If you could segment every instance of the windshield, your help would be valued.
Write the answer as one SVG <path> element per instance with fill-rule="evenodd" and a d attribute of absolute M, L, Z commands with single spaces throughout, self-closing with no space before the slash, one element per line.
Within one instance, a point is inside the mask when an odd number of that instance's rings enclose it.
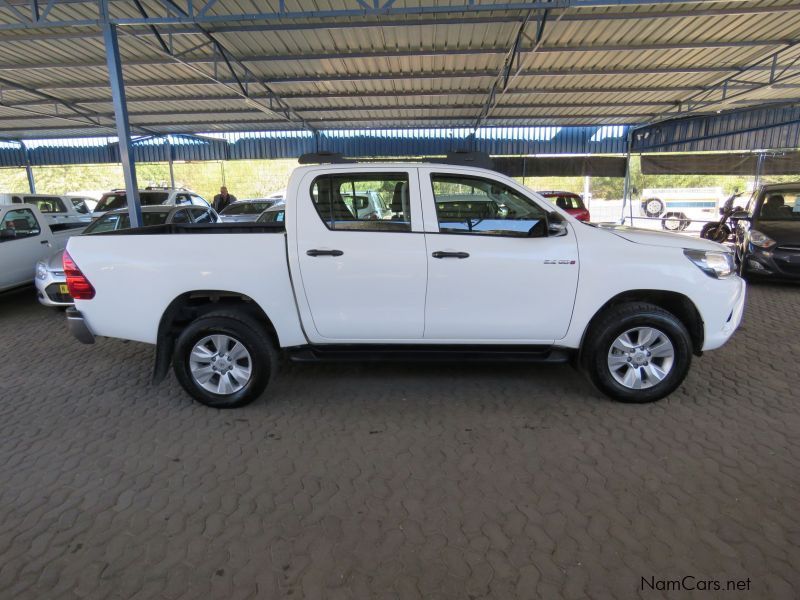
<path fill-rule="evenodd" d="M 130 219 L 128 213 L 114 213 L 112 214 L 107 214 L 97 219 L 84 230 L 84 234 L 91 234 L 130 228 Z M 143 226 L 161 225 L 165 223 L 170 211 L 161 211 L 153 212 L 142 212 Z"/>
<path fill-rule="evenodd" d="M 92 212 L 84 200 L 80 198 L 72 198 L 71 201 L 73 206 L 77 212 L 83 214 L 88 214 Z"/>
<path fill-rule="evenodd" d="M 754 217 L 761 220 L 800 221 L 800 191 L 784 191 L 776 190 L 774 191 L 769 191 L 762 199 L 755 210 Z"/>
<path fill-rule="evenodd" d="M 271 206 L 274 202 L 263 201 L 265 202 L 245 202 L 232 204 L 224 209 L 220 214 L 228 216 L 229 215 L 240 215 L 259 214 Z"/>
<path fill-rule="evenodd" d="M 126 192 L 115 192 L 104 195 L 98 203 L 95 210 L 98 211 L 108 211 L 127 207 Z M 168 193 L 162 192 L 139 192 L 141 206 L 145 206 L 160 205 L 168 199 Z"/>

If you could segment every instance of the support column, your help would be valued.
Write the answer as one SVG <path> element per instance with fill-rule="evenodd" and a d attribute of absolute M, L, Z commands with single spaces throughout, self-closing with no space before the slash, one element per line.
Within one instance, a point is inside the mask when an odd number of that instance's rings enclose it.
<path fill-rule="evenodd" d="M 35 181 L 31 165 L 30 157 L 28 149 L 24 142 L 20 141 L 20 143 L 24 156 L 26 173 L 29 189 L 30 194 L 36 194 Z"/>
<path fill-rule="evenodd" d="M 633 133 L 633 128 L 631 127 L 628 131 L 627 137 L 626 164 L 623 194 L 623 200 L 620 218 L 620 224 L 624 224 L 625 220 L 625 209 L 627 204 L 630 203 L 630 210 L 631 226 L 633 226 L 633 215 L 632 202 L 629 197 L 630 193 L 630 163 Z"/>
<path fill-rule="evenodd" d="M 167 137 L 168 159 L 169 170 L 170 182 L 170 186 L 175 189 L 174 164 L 174 156 L 173 147 L 171 141 L 169 137 Z"/>
<path fill-rule="evenodd" d="M 110 88 L 111 86 L 117 132 L 119 140 L 119 150 L 125 183 L 128 209 L 131 227 L 140 227 L 142 223 L 142 215 L 137 183 L 125 92 L 120 57 L 116 25 L 107 22 L 107 12 L 102 23 L 108 69 Z M 103 2 L 104 8 L 108 6 Z"/>

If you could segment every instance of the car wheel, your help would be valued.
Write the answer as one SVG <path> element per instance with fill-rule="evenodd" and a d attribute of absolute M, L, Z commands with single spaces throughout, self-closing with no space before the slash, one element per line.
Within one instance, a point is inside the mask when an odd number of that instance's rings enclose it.
<path fill-rule="evenodd" d="M 652 198 L 644 201 L 643 206 L 646 216 L 651 217 L 659 217 L 664 210 L 664 202 L 657 198 Z"/>
<path fill-rule="evenodd" d="M 680 218 L 680 216 L 674 213 L 669 213 L 661 220 L 662 228 L 665 230 L 672 232 L 680 231 L 682 228 L 682 221 Z"/>
<path fill-rule="evenodd" d="M 244 406 L 260 396 L 277 370 L 277 352 L 263 326 L 249 316 L 240 313 L 224 311 L 206 314 L 193 321 L 181 334 L 177 340 L 173 360 L 173 369 L 179 382 L 186 392 L 201 403 L 214 408 L 232 408 Z"/>
<path fill-rule="evenodd" d="M 669 312 L 649 303 L 625 303 L 612 308 L 603 314 L 591 328 L 584 345 L 584 366 L 591 381 L 601 392 L 618 401 L 629 403 L 643 403 L 655 401 L 673 392 L 684 380 L 691 364 L 692 344 L 689 334 L 682 322 Z"/>

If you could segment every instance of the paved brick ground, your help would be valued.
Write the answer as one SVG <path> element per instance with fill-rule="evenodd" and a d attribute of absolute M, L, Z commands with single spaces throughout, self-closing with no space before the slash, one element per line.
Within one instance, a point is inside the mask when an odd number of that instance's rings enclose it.
<path fill-rule="evenodd" d="M 751 591 L 726 597 L 797 598 L 800 594 L 800 399 L 797 386 L 800 351 L 800 287 L 752 287 L 744 327 L 727 347 L 697 360 L 686 385 L 668 400 L 645 406 L 616 405 L 599 396 L 568 367 L 292 367 L 283 372 L 270 397 L 238 411 L 219 412 L 191 403 L 172 378 L 156 388 L 149 384 L 152 352 L 148 346 L 107 340 L 86 348 L 67 337 L 62 314 L 36 306 L 30 289 L 0 299 L 0 598 L 64 599 L 77 598 L 551 598 L 662 597 L 660 592 L 640 592 L 641 577 L 751 578 Z"/>

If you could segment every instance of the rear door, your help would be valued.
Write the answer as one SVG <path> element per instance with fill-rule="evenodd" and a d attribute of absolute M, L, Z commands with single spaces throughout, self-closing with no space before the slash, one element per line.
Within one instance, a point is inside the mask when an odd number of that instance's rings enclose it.
<path fill-rule="evenodd" d="M 443 342 L 551 343 L 566 334 L 572 314 L 579 272 L 577 242 L 571 226 L 566 225 L 566 235 L 555 236 L 548 234 L 546 216 L 550 209 L 545 202 L 534 199 L 524 188 L 470 171 L 438 172 L 434 167 L 419 168 L 428 252 L 427 258 L 429 270 L 424 338 Z"/>
<path fill-rule="evenodd" d="M 294 281 L 307 337 L 316 342 L 347 341 L 387 341 L 420 340 L 423 335 L 427 269 L 426 250 L 419 204 L 417 173 L 415 168 L 387 169 L 364 167 L 357 172 L 346 170 L 311 170 L 301 179 L 292 226 L 296 230 L 294 257 L 299 267 L 300 281 Z M 387 205 L 394 203 L 400 210 L 380 220 L 372 216 L 360 218 L 349 199 L 372 192 L 385 196 Z"/>

